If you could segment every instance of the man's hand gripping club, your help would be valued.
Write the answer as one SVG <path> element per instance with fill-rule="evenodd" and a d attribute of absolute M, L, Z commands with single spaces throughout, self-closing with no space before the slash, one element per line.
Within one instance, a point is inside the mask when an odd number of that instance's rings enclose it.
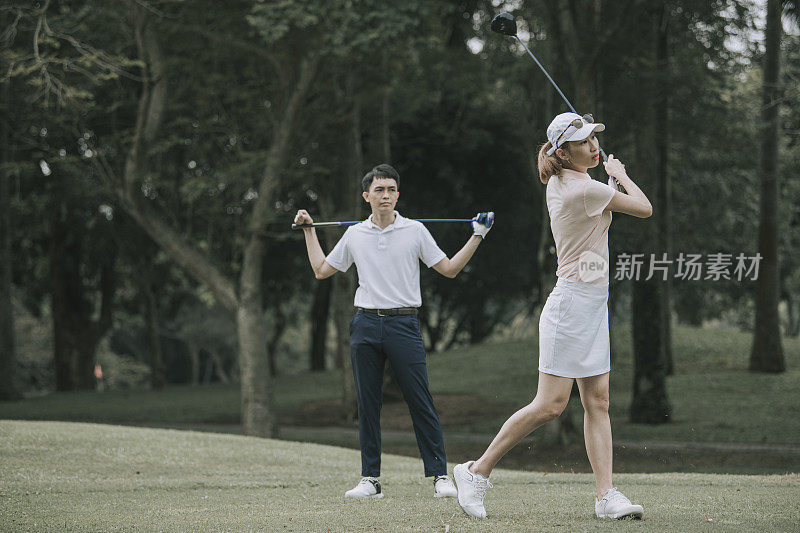
<path fill-rule="evenodd" d="M 472 225 L 473 229 L 473 235 L 477 235 L 484 239 L 493 225 L 495 216 L 493 212 L 480 212 L 473 219 Z"/>

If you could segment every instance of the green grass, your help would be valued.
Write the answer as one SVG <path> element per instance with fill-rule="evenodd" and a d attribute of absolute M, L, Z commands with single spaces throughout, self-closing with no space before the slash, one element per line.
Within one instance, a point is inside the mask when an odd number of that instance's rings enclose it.
<path fill-rule="evenodd" d="M 726 530 L 795 531 L 800 519 L 800 475 L 742 476 L 703 474 L 617 474 L 615 481 L 619 488 L 646 508 L 644 521 L 599 521 L 593 517 L 593 483 L 590 474 L 550 474 L 496 470 L 492 477 L 495 486 L 487 495 L 488 520 L 477 522 L 464 517 L 454 500 L 433 499 L 431 481 L 423 478 L 420 460 L 384 454 L 382 478 L 386 495 L 383 500 L 347 501 L 341 495 L 357 481 L 356 472 L 360 463 L 357 450 L 228 435 L 73 423 L 0 421 L 0 531 L 109 531 L 113 530 L 178 531 L 376 531 L 444 531 L 447 523 L 451 531 L 612 530 L 637 531 L 705 531 L 714 526 Z"/>
<path fill-rule="evenodd" d="M 631 400 L 632 356 L 629 328 L 622 325 L 615 330 L 612 379 L 611 415 L 615 438 L 621 440 L 800 444 L 800 394 L 796 391 L 800 377 L 800 339 L 784 339 L 788 371 L 778 375 L 754 374 L 746 371 L 751 335 L 734 330 L 677 327 L 674 333 L 676 373 L 668 379 L 668 394 L 673 406 L 672 423 L 655 426 L 628 423 L 628 409 Z M 173 425 L 207 423 L 235 423 L 239 418 L 239 392 L 236 385 L 172 386 L 163 391 L 108 391 L 104 393 L 56 393 L 16 402 L 0 402 L 0 418 L 85 421 L 131 424 Z M 487 401 L 487 412 L 453 431 L 494 433 L 511 412 L 532 399 L 536 392 L 538 353 L 536 339 L 522 341 L 496 342 L 428 355 L 431 388 L 434 394 L 478 394 Z M 329 372 L 283 376 L 274 381 L 274 404 L 278 413 L 290 413 L 310 402 L 339 397 L 339 373 Z M 580 412 L 580 405 L 572 405 L 571 409 Z"/>
<path fill-rule="evenodd" d="M 130 424 L 157 423 L 161 424 L 224 423 L 237 423 L 240 418 L 240 392 L 238 384 L 212 384 L 199 386 L 183 385 L 171 385 L 160 391 L 144 390 L 109 390 L 102 393 L 94 392 L 61 392 L 35 396 L 17 402 L 0 402 L 0 418 L 13 419 L 76 421 Z M 340 374 L 330 372 L 326 373 L 304 373 L 274 380 L 274 402 L 279 409 L 285 411 L 295 409 L 310 401 L 324 400 L 339 395 Z"/>
<path fill-rule="evenodd" d="M 675 374 L 667 379 L 668 397 L 673 407 L 672 423 L 659 425 L 642 425 L 628 423 L 628 411 L 632 397 L 633 363 L 630 328 L 622 325 L 615 330 L 612 377 L 611 415 L 615 438 L 629 440 L 800 444 L 800 395 L 796 386 L 800 379 L 800 339 L 785 339 L 784 346 L 788 371 L 781 374 L 756 374 L 747 371 L 751 335 L 735 330 L 677 327 L 674 333 Z M 486 344 L 431 356 L 428 361 L 431 386 L 434 394 L 474 391 L 493 401 L 521 407 L 535 396 L 537 381 L 538 347 L 535 340 Z M 510 412 L 502 417 L 477 421 L 467 429 L 480 432 L 497 430 Z"/>

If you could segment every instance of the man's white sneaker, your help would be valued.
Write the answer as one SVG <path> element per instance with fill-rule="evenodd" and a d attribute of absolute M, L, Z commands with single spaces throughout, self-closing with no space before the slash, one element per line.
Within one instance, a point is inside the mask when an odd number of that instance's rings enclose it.
<path fill-rule="evenodd" d="M 630 516 L 636 518 L 641 518 L 643 514 L 643 506 L 632 504 L 631 501 L 615 488 L 611 488 L 604 493 L 602 499 L 595 501 L 595 510 L 597 518 L 608 518 L 617 519 Z"/>
<path fill-rule="evenodd" d="M 447 497 L 457 497 L 458 492 L 451 478 L 446 475 L 441 476 L 435 476 L 434 481 L 435 492 L 434 496 L 438 498 Z"/>
<path fill-rule="evenodd" d="M 469 467 L 475 462 L 473 460 L 468 462 L 454 466 L 454 477 L 457 487 L 459 504 L 464 512 L 471 517 L 480 518 L 486 518 L 486 513 L 484 505 L 484 501 L 487 489 L 493 486 L 486 477 L 479 473 L 473 473 L 469 471 Z"/>
<path fill-rule="evenodd" d="M 378 479 L 373 477 L 363 477 L 357 486 L 345 493 L 345 497 L 360 498 L 383 498 L 384 496 L 381 490 L 381 485 Z"/>

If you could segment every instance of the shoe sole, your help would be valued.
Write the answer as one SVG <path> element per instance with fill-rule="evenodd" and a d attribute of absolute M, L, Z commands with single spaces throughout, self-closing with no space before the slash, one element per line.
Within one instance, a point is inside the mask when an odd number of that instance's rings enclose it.
<path fill-rule="evenodd" d="M 384 493 L 380 493 L 376 494 L 367 496 L 351 496 L 345 495 L 346 498 L 355 499 L 359 499 L 363 500 L 370 499 L 379 499 L 384 497 Z"/>
<path fill-rule="evenodd" d="M 631 513 L 627 513 L 619 515 L 611 515 L 599 516 L 596 518 L 605 519 L 622 520 L 628 518 L 636 520 L 641 520 L 643 516 L 643 512 L 633 512 Z"/>
<path fill-rule="evenodd" d="M 469 513 L 468 513 L 464 507 L 459 504 L 459 506 L 462 510 L 462 511 L 468 518 L 478 520 L 484 520 L 488 517 L 484 516 L 476 516 Z"/>

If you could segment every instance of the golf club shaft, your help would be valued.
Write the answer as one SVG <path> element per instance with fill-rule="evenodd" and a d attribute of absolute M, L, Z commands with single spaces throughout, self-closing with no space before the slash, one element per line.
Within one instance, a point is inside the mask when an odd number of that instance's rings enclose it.
<path fill-rule="evenodd" d="M 519 37 L 518 35 L 513 35 L 533 59 L 537 65 L 545 75 L 570 109 L 574 113 L 578 114 L 574 107 L 564 94 L 556 83 L 544 67 L 527 46 Z M 609 159 L 602 148 L 599 150 L 604 161 Z"/>
<path fill-rule="evenodd" d="M 360 220 L 358 221 L 347 221 L 325 222 L 319 222 L 311 224 L 306 224 L 302 225 L 292 224 L 292 229 L 300 229 L 316 227 L 325 227 L 348 226 L 354 225 L 363 222 Z M 412 219 L 421 222 L 471 222 L 475 219 Z"/>
<path fill-rule="evenodd" d="M 572 112 L 578 114 L 574 107 L 567 98 L 544 67 L 535 56 L 523 41 L 519 37 L 518 35 L 513 35 L 524 48 L 533 59 L 547 78 L 551 83 L 568 106 Z"/>

